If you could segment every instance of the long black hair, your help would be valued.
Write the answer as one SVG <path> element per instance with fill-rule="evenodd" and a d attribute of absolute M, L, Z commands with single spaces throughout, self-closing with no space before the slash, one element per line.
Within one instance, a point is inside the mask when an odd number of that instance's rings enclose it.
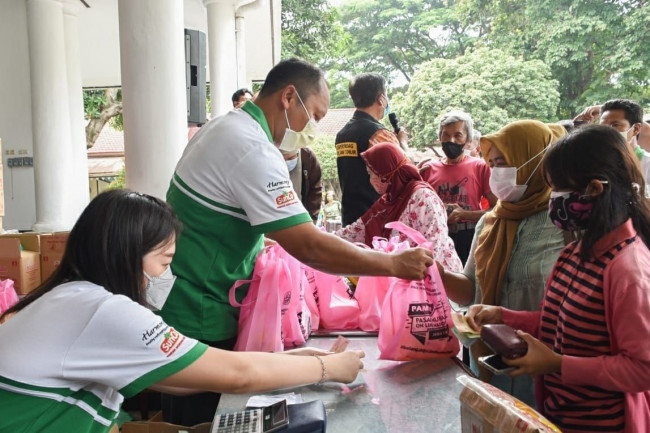
<path fill-rule="evenodd" d="M 637 158 L 619 132 L 608 126 L 595 125 L 578 128 L 562 138 L 548 149 L 543 160 L 543 170 L 546 178 L 556 190 L 585 191 L 591 180 L 596 179 L 607 181 L 603 193 L 594 198 L 594 207 L 586 229 L 582 235 L 582 246 L 580 256 L 584 261 L 592 258 L 593 246 L 602 237 L 631 218 L 634 226 L 642 241 L 650 248 L 650 202 L 645 196 L 645 182 Z"/>
<path fill-rule="evenodd" d="M 2 316 L 19 311 L 59 285 L 76 280 L 84 280 L 98 285 L 115 294 L 122 294 L 139 303 L 143 303 L 143 258 L 147 253 L 176 239 L 180 233 L 181 225 L 170 206 L 161 200 L 151 196 L 123 189 L 117 189 L 102 193 L 92 200 L 83 212 L 71 230 L 63 257 L 59 266 L 50 278 L 8 310 Z"/>

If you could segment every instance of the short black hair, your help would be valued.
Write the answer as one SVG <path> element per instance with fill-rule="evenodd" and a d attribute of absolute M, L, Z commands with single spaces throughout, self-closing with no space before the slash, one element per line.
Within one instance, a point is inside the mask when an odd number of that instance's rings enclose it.
<path fill-rule="evenodd" d="M 350 80 L 349 87 L 349 93 L 353 101 L 355 107 L 360 108 L 367 108 L 373 104 L 379 95 L 386 93 L 386 81 L 380 74 L 374 73 L 363 73 Z"/>
<path fill-rule="evenodd" d="M 323 71 L 315 65 L 298 58 L 292 58 L 282 61 L 272 68 L 268 74 L 260 91 L 259 95 L 262 99 L 284 88 L 289 85 L 294 85 L 303 101 L 307 99 L 311 94 L 320 93 L 322 84 L 325 79 Z"/>
<path fill-rule="evenodd" d="M 240 98 L 246 94 L 248 94 L 252 97 L 254 96 L 253 94 L 249 89 L 245 88 L 241 88 L 234 92 L 231 99 L 233 103 L 238 102 Z"/>
<path fill-rule="evenodd" d="M 95 197 L 84 210 L 70 232 L 63 257 L 54 274 L 3 314 L 4 315 L 19 311 L 59 285 L 72 281 L 88 281 L 102 287 L 111 293 L 126 296 L 136 302 L 144 304 L 143 267 L 143 259 L 146 254 L 161 246 L 176 240 L 181 233 L 181 224 L 170 205 L 155 197 L 125 189 L 107 190 Z"/>
<path fill-rule="evenodd" d="M 571 119 L 564 119 L 557 122 L 557 123 L 563 127 L 566 131 L 568 133 L 574 130 L 575 129 L 575 125 L 573 120 Z"/>
<path fill-rule="evenodd" d="M 616 110 L 624 110 L 626 120 L 629 122 L 630 126 L 634 124 L 643 122 L 643 108 L 637 103 L 631 100 L 623 99 L 615 99 L 605 102 L 601 107 L 601 114 L 607 111 Z"/>

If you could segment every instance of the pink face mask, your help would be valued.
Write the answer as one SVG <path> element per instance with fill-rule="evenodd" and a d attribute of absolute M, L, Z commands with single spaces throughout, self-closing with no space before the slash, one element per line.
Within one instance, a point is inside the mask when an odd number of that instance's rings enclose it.
<path fill-rule="evenodd" d="M 388 182 L 382 182 L 380 177 L 373 174 L 371 174 L 370 177 L 370 183 L 377 192 L 378 194 L 382 194 L 382 195 L 387 191 L 388 187 Z"/>

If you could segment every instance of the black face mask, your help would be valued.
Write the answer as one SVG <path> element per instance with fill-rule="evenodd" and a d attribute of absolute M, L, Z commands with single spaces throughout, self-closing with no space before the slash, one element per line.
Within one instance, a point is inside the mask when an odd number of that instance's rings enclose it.
<path fill-rule="evenodd" d="M 452 142 L 442 142 L 442 149 L 446 156 L 450 159 L 455 159 L 459 157 L 463 151 L 464 144 L 458 145 Z"/>

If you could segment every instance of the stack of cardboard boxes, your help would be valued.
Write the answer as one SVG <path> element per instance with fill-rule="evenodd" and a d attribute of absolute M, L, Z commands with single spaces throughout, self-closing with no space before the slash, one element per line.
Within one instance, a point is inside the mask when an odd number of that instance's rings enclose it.
<path fill-rule="evenodd" d="M 25 295 L 36 288 L 51 275 L 58 266 L 62 258 L 67 240 L 68 232 L 58 232 L 56 233 L 32 233 L 8 234 L 0 236 L 0 279 L 4 280 L 8 278 L 14 280 L 14 287 L 18 295 Z"/>

